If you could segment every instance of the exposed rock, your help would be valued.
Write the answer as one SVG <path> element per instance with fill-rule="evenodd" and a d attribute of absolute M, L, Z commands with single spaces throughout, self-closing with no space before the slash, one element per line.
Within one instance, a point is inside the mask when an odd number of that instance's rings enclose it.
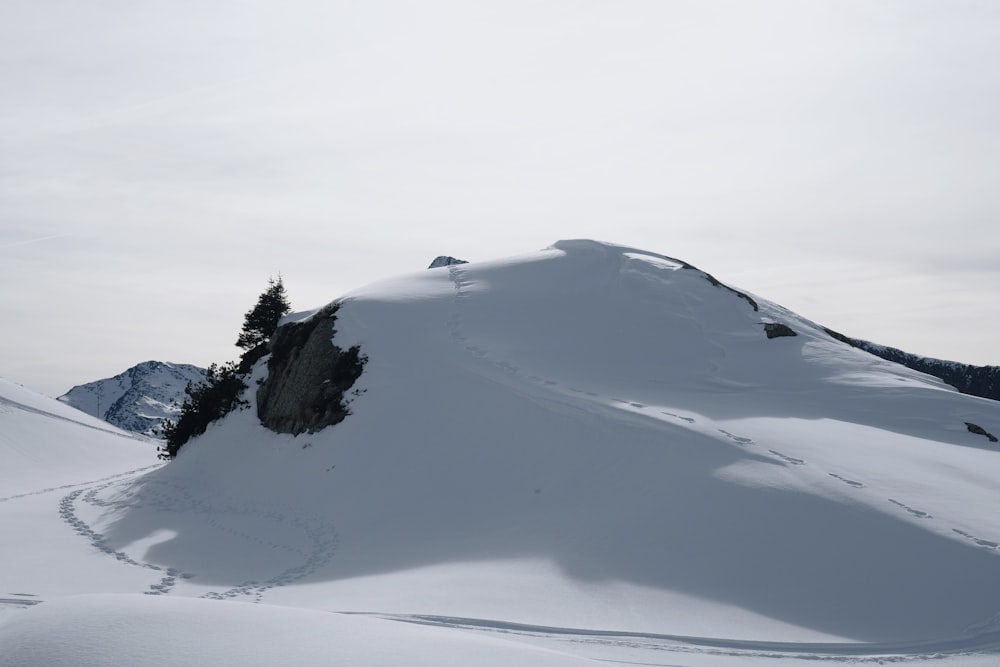
<path fill-rule="evenodd" d="M 965 422 L 968 430 L 973 433 L 987 437 L 990 442 L 998 442 L 998 438 L 981 427 L 975 424 L 969 422 Z"/>
<path fill-rule="evenodd" d="M 280 327 L 272 337 L 270 345 L 271 356 L 268 362 L 268 375 L 257 391 L 258 416 L 264 426 L 276 432 L 297 435 L 304 432 L 313 433 L 343 420 L 349 413 L 344 396 L 361 374 L 366 360 L 357 346 L 344 350 L 333 344 L 334 328 L 338 304 L 332 304 L 305 321 L 290 323 Z"/>
<path fill-rule="evenodd" d="M 449 256 L 439 256 L 432 261 L 428 268 L 429 269 L 438 268 L 447 266 L 464 264 L 469 262 Z"/>
<path fill-rule="evenodd" d="M 838 341 L 844 343 L 853 347 L 859 347 L 855 343 L 854 339 L 852 339 L 831 329 L 824 327 L 823 330 L 826 334 Z"/>
<path fill-rule="evenodd" d="M 710 274 L 699 269 L 685 262 L 681 262 L 684 268 L 698 271 L 714 286 L 723 288 L 731 292 L 740 298 L 748 302 L 752 307 L 754 311 L 759 311 L 759 307 L 756 301 L 751 297 L 745 293 L 735 289 L 723 283 Z"/>
<path fill-rule="evenodd" d="M 764 322 L 764 328 L 767 338 L 770 339 L 781 337 L 791 337 L 799 335 L 786 324 L 775 322 Z"/>

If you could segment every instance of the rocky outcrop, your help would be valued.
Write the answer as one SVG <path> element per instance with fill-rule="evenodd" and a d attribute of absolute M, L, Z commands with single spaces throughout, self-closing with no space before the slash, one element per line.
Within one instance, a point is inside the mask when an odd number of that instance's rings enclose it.
<path fill-rule="evenodd" d="M 702 274 L 704 278 L 710 282 L 713 286 L 722 288 L 731 292 L 738 297 L 746 301 L 752 307 L 755 312 L 759 310 L 759 306 L 755 300 L 747 294 L 741 291 L 735 289 L 723 283 L 713 276 L 685 262 L 681 262 L 684 269 L 695 270 Z"/>
<path fill-rule="evenodd" d="M 786 324 L 775 322 L 764 322 L 764 328 L 767 338 L 770 339 L 781 337 L 790 337 L 797 336 L 797 333 Z"/>
<path fill-rule="evenodd" d="M 357 346 L 344 350 L 333 344 L 334 326 L 339 305 L 335 303 L 318 312 L 307 320 L 281 325 L 272 337 L 269 348 L 268 375 L 257 390 L 258 416 L 262 425 L 276 432 L 296 435 L 306 432 L 313 433 L 343 420 L 349 413 L 345 396 L 360 376 L 366 359 Z"/>
<path fill-rule="evenodd" d="M 965 422 L 968 431 L 975 434 L 980 435 L 987 437 L 990 442 L 998 442 L 998 438 L 978 425 L 970 422 Z"/>
<path fill-rule="evenodd" d="M 439 256 L 433 260 L 429 266 L 428 269 L 438 268 L 447 266 L 465 264 L 469 262 L 449 256 Z"/>

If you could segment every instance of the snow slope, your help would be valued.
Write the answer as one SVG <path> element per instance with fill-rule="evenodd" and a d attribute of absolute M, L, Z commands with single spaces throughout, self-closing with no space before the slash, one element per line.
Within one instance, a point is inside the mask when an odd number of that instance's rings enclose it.
<path fill-rule="evenodd" d="M 144 463 L 148 465 L 155 462 L 155 446 L 147 439 L 121 430 L 105 422 L 6 380 L 0 380 L 0 500 L 19 493 L 35 491 L 40 480 L 52 484 L 80 482 L 92 477 L 104 476 L 110 468 L 119 472 Z"/>
<path fill-rule="evenodd" d="M 125 618 L 136 605 L 193 639 L 214 617 L 227 627 L 240 627 L 242 614 L 255 614 L 238 642 L 295 624 L 287 607 L 338 612 L 305 619 L 351 636 L 355 621 L 370 621 L 347 650 L 370 650 L 368 664 L 441 663 L 448 649 L 415 648 L 409 659 L 374 651 L 375 638 L 424 641 L 442 647 L 468 640 L 455 664 L 484 664 L 485 657 L 533 647 L 555 651 L 506 660 L 506 664 L 561 664 L 560 660 L 596 660 L 619 664 L 802 664 L 892 659 L 939 664 L 989 664 L 1000 659 L 1000 523 L 996 519 L 1000 454 L 986 438 L 968 431 L 966 421 L 1000 433 L 1000 403 L 960 394 L 941 382 L 838 342 L 814 324 L 758 297 L 739 294 L 682 262 L 658 254 L 589 241 L 563 241 L 544 251 L 498 261 L 443 267 L 379 283 L 347 294 L 338 313 L 336 343 L 360 346 L 369 359 L 344 422 L 319 433 L 293 437 L 264 431 L 251 409 L 231 415 L 192 442 L 167 466 L 65 495 L 59 509 L 76 529 L 83 564 L 109 560 L 121 573 L 86 590 L 46 586 L 46 570 L 19 563 L 18 591 L 51 601 L 14 614 L 0 629 L 0 660 L 42 655 L 54 665 L 67 655 L 44 638 L 92 613 Z M 130 592 L 147 597 L 57 599 L 61 593 Z M 788 324 L 798 336 L 767 339 L 765 322 Z M 257 608 L 185 599 L 196 598 L 258 602 Z M 206 621 L 185 626 L 179 619 L 189 613 Z M 503 649 L 477 641 L 503 638 Z"/>
<path fill-rule="evenodd" d="M 100 489 L 117 481 L 132 478 L 158 466 L 154 442 L 128 433 L 70 407 L 5 380 L 0 380 L 0 566 L 0 622 L 10 613 L 41 599 L 73 593 L 112 591 L 130 592 L 145 585 L 145 577 L 122 571 L 120 564 L 81 539 L 82 527 L 68 510 L 71 500 L 85 491 Z"/>

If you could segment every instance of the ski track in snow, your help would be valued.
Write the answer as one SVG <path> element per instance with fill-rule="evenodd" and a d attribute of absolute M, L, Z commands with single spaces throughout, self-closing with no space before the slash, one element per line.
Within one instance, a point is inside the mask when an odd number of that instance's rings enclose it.
<path fill-rule="evenodd" d="M 466 270 L 460 265 L 453 265 L 448 267 L 450 277 L 454 286 L 453 309 L 447 323 L 451 337 L 467 352 L 481 362 L 487 363 L 511 376 L 518 376 L 541 388 L 553 391 L 564 391 L 563 383 L 535 374 L 523 375 L 520 367 L 508 360 L 498 359 L 492 351 L 473 343 L 463 329 L 463 303 L 473 296 L 467 289 L 473 282 L 466 277 Z M 642 403 L 617 397 L 609 397 L 588 389 L 570 386 L 564 388 L 572 393 L 591 399 L 603 399 L 613 404 L 617 404 L 629 411 L 643 414 L 649 407 Z M 803 467 L 809 465 L 805 459 L 794 457 L 773 449 L 767 449 L 761 455 L 769 455 L 788 466 Z M 733 444 L 743 447 L 757 447 L 753 439 L 719 428 L 715 430 Z M 887 502 L 901 509 L 913 517 L 923 520 L 934 519 L 930 513 L 909 506 L 893 498 L 886 498 Z M 960 529 L 950 528 L 953 532 L 972 541 L 980 547 L 1000 552 L 1000 543 L 978 538 Z M 697 422 L 695 417 L 678 414 L 658 409 L 658 413 L 683 423 L 677 425 L 692 429 Z M 870 489 L 865 483 L 836 473 L 826 472 L 829 476 L 855 490 Z M 725 357 L 725 349 L 720 347 L 721 358 Z M 714 359 L 712 364 L 718 369 Z"/>
<path fill-rule="evenodd" d="M 75 490 L 61 499 L 59 506 L 60 517 L 79 534 L 89 540 L 93 547 L 124 564 L 147 569 L 162 574 L 161 579 L 144 592 L 148 595 L 161 595 L 169 593 L 180 579 L 193 579 L 198 575 L 138 560 L 123 551 L 116 550 L 109 546 L 107 538 L 82 519 L 76 509 L 79 503 L 102 509 L 114 509 L 127 502 L 132 508 L 145 507 L 159 511 L 202 515 L 214 529 L 242 540 L 285 552 L 300 562 L 263 581 L 252 580 L 243 582 L 220 592 L 212 591 L 200 596 L 209 599 L 228 599 L 250 596 L 255 603 L 261 602 L 265 593 L 272 588 L 289 584 L 314 572 L 330 561 L 334 554 L 337 537 L 332 526 L 316 517 L 304 517 L 274 508 L 266 509 L 209 504 L 194 497 L 188 490 L 177 485 L 156 482 L 164 487 L 161 493 L 144 493 L 142 502 L 135 503 L 134 496 L 128 495 L 128 501 L 104 501 L 98 494 L 112 486 L 129 480 L 121 479 L 131 473 L 123 473 L 100 483 L 90 483 L 88 488 Z M 310 547 L 305 550 L 268 540 L 263 537 L 234 528 L 225 521 L 227 517 L 254 517 L 289 525 L 302 530 L 307 538 Z M 134 475 L 146 469 L 140 469 L 130 474 Z"/>
<path fill-rule="evenodd" d="M 373 616 L 393 621 L 450 628 L 461 630 L 545 638 L 580 644 L 593 644 L 661 652 L 709 655 L 728 658 L 759 659 L 794 659 L 856 664 L 877 664 L 937 660 L 946 657 L 1000 653 L 1000 629 L 994 624 L 978 635 L 948 640 L 873 644 L 855 643 L 771 642 L 650 633 L 572 628 L 536 625 L 486 619 L 428 615 L 384 614 L 369 612 L 339 612 L 355 615 Z M 611 659 L 607 661 L 622 664 L 660 664 L 656 663 L 634 663 Z"/>
<path fill-rule="evenodd" d="M 109 483 L 126 478 L 131 478 L 141 473 L 163 466 L 163 462 L 94 480 L 86 482 L 69 484 L 28 492 L 0 498 L 0 503 L 27 497 L 49 493 L 73 488 L 93 486 L 105 482 Z"/>

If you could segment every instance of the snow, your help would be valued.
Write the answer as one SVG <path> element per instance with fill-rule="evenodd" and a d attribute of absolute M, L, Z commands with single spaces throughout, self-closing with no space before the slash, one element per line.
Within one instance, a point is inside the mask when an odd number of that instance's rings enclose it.
<path fill-rule="evenodd" d="M 155 464 L 155 446 L 149 440 L 124 431 L 54 400 L 37 394 L 6 380 L 0 379 L 0 501 L 15 495 L 37 491 L 41 485 L 47 487 L 84 482 L 91 479 Z"/>
<path fill-rule="evenodd" d="M 252 407 L 214 424 L 167 466 L 157 466 L 149 445 L 63 412 L 63 407 L 8 383 L 0 384 L 0 440 L 4 479 L 0 515 L 6 538 L 0 562 L 11 580 L 0 594 L 0 664 L 579 664 L 803 664 L 904 659 L 910 664 L 990 664 L 1000 649 L 1000 525 L 996 520 L 1000 452 L 983 437 L 967 432 L 966 420 L 1000 432 L 1000 404 L 954 392 L 939 381 L 834 341 L 822 328 L 752 294 L 760 309 L 682 261 L 632 248 L 578 239 L 518 257 L 434 269 L 387 280 L 346 294 L 338 311 L 336 343 L 359 346 L 369 358 L 344 422 L 316 434 L 278 435 L 261 428 Z M 762 326 L 771 320 L 791 326 L 798 336 L 767 340 Z M 262 362 L 248 385 L 267 373 Z"/>
<path fill-rule="evenodd" d="M 246 665 L 390 665 L 419 664 L 420 656 L 434 656 L 434 665 L 475 665 L 504 667 L 516 664 L 568 667 L 593 664 L 591 661 L 497 638 L 378 619 L 308 610 L 180 598 L 176 599 L 129 595 L 95 595 L 65 598 L 36 607 L 0 628 L 0 643 L 5 665 L 12 667 L 44 666 L 103 667 L 110 665 L 205 665 L 242 667 Z"/>

